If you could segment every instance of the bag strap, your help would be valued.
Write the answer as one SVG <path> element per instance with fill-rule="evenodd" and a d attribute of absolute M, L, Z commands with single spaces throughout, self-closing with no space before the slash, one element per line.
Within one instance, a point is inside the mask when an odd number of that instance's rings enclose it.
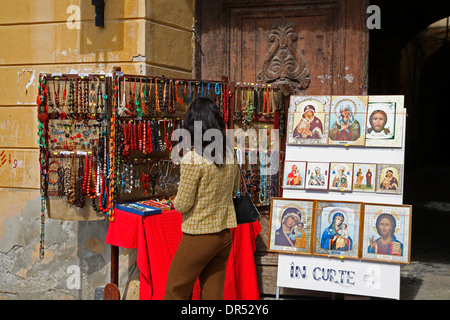
<path fill-rule="evenodd" d="M 249 192 L 248 191 L 246 185 L 243 175 L 242 171 L 239 164 L 237 166 L 240 173 L 240 177 L 241 179 L 239 184 L 239 188 L 241 186 L 241 182 L 242 180 L 242 184 L 243 186 L 244 191 L 243 193 L 241 189 L 241 195 L 244 195 Z"/>

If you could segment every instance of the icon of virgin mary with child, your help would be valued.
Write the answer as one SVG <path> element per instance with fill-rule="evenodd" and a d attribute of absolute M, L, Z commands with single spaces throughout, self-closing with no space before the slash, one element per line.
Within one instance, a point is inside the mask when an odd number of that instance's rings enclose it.
<path fill-rule="evenodd" d="M 306 233 L 304 229 L 304 224 L 302 221 L 302 216 L 301 212 L 298 208 L 292 207 L 287 207 L 283 212 L 281 218 L 281 226 L 276 230 L 275 235 L 275 245 L 287 246 L 294 247 L 305 248 L 306 242 Z"/>
<path fill-rule="evenodd" d="M 332 221 L 330 225 L 323 231 L 322 236 L 320 240 L 321 248 L 328 250 L 332 250 L 347 251 L 351 250 L 353 245 L 353 241 L 348 232 L 348 226 L 345 222 L 345 218 L 343 213 L 341 209 L 334 209 L 328 214 L 333 214 Z"/>

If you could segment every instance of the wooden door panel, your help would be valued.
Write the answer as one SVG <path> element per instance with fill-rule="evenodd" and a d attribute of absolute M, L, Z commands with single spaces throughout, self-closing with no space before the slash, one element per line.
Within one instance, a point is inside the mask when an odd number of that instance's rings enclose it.
<path fill-rule="evenodd" d="M 254 11 L 247 12 L 240 10 L 231 10 L 230 46 L 229 73 L 230 79 L 237 81 L 275 83 L 285 83 L 291 86 L 291 93 L 308 92 L 315 94 L 324 94 L 332 91 L 333 57 L 333 51 L 337 47 L 335 34 L 332 27 L 336 14 L 336 8 L 332 6 L 327 8 L 315 9 L 303 9 L 291 10 L 289 14 L 282 15 L 279 9 L 273 8 L 269 16 L 267 11 Z"/>
<path fill-rule="evenodd" d="M 314 1 L 213 1 L 201 1 L 202 22 L 200 43 L 202 55 L 200 66 L 200 76 L 207 79 L 216 78 L 226 75 L 232 81 L 285 83 L 291 86 L 291 94 L 363 94 L 362 89 L 367 88 L 367 60 L 368 32 L 365 28 L 365 1 L 356 0 Z M 211 10 L 222 10 L 221 14 L 211 14 Z M 223 26 L 222 33 L 218 32 L 219 25 Z M 217 48 L 222 44 L 222 49 Z"/>

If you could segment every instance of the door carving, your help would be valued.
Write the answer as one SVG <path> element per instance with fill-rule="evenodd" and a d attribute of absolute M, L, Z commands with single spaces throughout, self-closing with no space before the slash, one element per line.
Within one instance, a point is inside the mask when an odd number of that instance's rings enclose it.
<path fill-rule="evenodd" d="M 289 88 L 289 92 L 294 92 L 307 89 L 310 83 L 310 72 L 302 55 L 298 48 L 294 45 L 299 37 L 295 31 L 295 24 L 291 23 L 287 23 L 283 25 L 277 24 L 273 25 L 268 38 L 271 45 L 265 57 L 261 68 L 258 73 L 257 80 L 266 83 L 286 84 Z"/>

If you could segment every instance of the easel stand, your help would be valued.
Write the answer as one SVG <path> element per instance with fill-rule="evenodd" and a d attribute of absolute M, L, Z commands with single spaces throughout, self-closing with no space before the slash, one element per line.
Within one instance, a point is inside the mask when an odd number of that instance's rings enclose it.
<path fill-rule="evenodd" d="M 384 263 L 332 257 L 328 258 L 315 256 L 284 254 L 279 253 L 276 298 L 279 299 L 280 287 L 287 287 L 301 289 L 323 291 L 338 293 L 396 299 L 400 299 L 400 264 Z M 388 164 L 399 164 L 404 165 L 405 149 L 406 110 L 404 110 L 403 143 L 401 148 L 378 147 L 326 146 L 309 146 L 287 145 L 286 150 L 286 161 L 335 162 Z M 283 193 L 283 198 L 337 201 L 346 201 L 387 204 L 403 204 L 403 194 L 392 194 L 357 192 L 348 192 L 324 191 L 284 188 Z"/>

